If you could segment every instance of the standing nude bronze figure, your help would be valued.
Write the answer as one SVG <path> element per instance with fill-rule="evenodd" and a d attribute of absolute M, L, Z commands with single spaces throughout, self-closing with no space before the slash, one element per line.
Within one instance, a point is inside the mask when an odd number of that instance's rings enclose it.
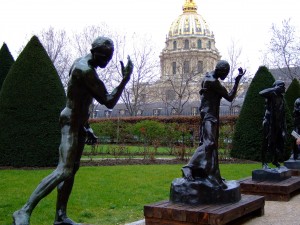
<path fill-rule="evenodd" d="M 201 98 L 200 113 L 201 118 L 200 135 L 200 143 L 187 165 L 182 168 L 183 176 L 186 179 L 190 181 L 197 180 L 197 178 L 203 179 L 213 187 L 226 189 L 227 186 L 221 177 L 219 168 L 218 157 L 219 120 L 219 108 L 221 99 L 224 98 L 231 102 L 235 97 L 240 80 L 245 73 L 242 68 L 239 68 L 239 74 L 235 79 L 235 83 L 232 89 L 229 93 L 224 86 L 220 83 L 219 79 L 224 80 L 227 76 L 230 70 L 230 67 L 227 61 L 222 60 L 217 63 L 215 70 L 206 74 L 203 81 L 202 81 L 200 93 Z"/>
<path fill-rule="evenodd" d="M 272 160 L 272 164 L 279 168 L 280 166 L 279 159 L 283 156 L 284 146 L 287 128 L 286 129 L 285 108 L 284 94 L 285 92 L 285 84 L 282 80 L 278 80 L 273 83 L 272 88 L 267 88 L 259 92 L 259 95 L 265 98 L 265 114 L 263 120 L 263 134 L 262 157 L 262 165 L 263 169 L 270 169 L 267 162 L 267 153 L 271 154 Z"/>
<path fill-rule="evenodd" d="M 98 37 L 92 44 L 91 53 L 83 57 L 76 60 L 70 70 L 69 76 L 69 81 L 67 91 L 67 100 L 65 108 L 61 112 L 59 120 L 61 128 L 61 143 L 59 147 L 59 160 L 57 168 L 51 174 L 44 178 L 34 191 L 24 206 L 13 214 L 13 225 L 30 225 L 30 217 L 32 212 L 41 199 L 48 195 L 51 191 L 57 187 L 57 194 L 56 213 L 54 225 L 79 225 L 67 217 L 67 205 L 69 197 L 71 193 L 74 181 L 75 175 L 79 168 L 80 160 L 86 140 L 86 136 L 94 138 L 89 132 L 91 132 L 90 128 L 86 127 L 89 117 L 89 108 L 94 98 L 101 104 L 111 109 L 115 106 L 120 97 L 125 86 L 129 80 L 133 69 L 133 65 L 129 57 L 126 67 L 120 61 L 123 78 L 120 84 L 109 94 L 104 84 L 99 78 L 95 68 L 105 68 L 113 56 L 114 49 L 114 45 L 111 39 L 104 37 Z"/>

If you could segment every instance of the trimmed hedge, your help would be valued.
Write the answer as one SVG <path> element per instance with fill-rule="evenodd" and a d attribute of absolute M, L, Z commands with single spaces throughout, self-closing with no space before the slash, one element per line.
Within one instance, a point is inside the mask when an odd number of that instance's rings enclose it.
<path fill-rule="evenodd" d="M 123 143 L 132 143 L 134 142 L 140 144 L 147 142 L 148 143 L 160 143 L 160 145 L 169 146 L 176 144 L 180 144 L 184 142 L 187 145 L 197 144 L 193 141 L 199 140 L 199 126 L 201 121 L 200 116 L 172 116 L 164 117 L 160 116 L 158 117 L 132 117 L 110 118 L 106 118 L 90 119 L 91 126 L 95 133 L 99 138 L 100 143 L 114 142 Z M 237 118 L 237 116 L 220 116 L 220 124 L 223 128 L 224 125 L 233 129 Z M 227 139 L 232 135 L 227 134 L 222 136 L 220 130 L 220 143 L 222 140 L 221 136 Z M 156 127 L 159 129 L 152 129 Z"/>
<path fill-rule="evenodd" d="M 249 87 L 238 119 L 236 125 L 233 140 L 233 147 L 231 153 L 231 157 L 237 158 L 257 161 L 261 161 L 262 142 L 263 140 L 262 124 L 265 111 L 265 99 L 259 95 L 259 92 L 264 89 L 272 86 L 275 80 L 272 75 L 266 67 L 263 66 L 258 69 Z M 288 126 L 288 130 L 292 129 L 291 128 L 291 116 L 287 107 L 286 108 L 286 118 Z M 285 154 L 285 158 L 288 158 L 290 154 L 290 144 L 291 138 L 286 142 L 287 150 Z"/>
<path fill-rule="evenodd" d="M 2 85 L 9 71 L 9 70 L 15 61 L 8 48 L 6 44 L 4 42 L 0 50 L 0 93 L 1 91 Z"/>
<path fill-rule="evenodd" d="M 1 130 L 0 137 L 0 166 L 12 166 L 16 167 L 27 166 L 53 166 L 57 164 L 58 160 L 58 150 L 60 139 L 59 115 L 65 103 L 65 94 L 63 86 L 53 65 L 45 50 L 36 36 L 33 36 L 19 56 L 9 72 L 3 84 L 0 96 L 0 126 Z"/>

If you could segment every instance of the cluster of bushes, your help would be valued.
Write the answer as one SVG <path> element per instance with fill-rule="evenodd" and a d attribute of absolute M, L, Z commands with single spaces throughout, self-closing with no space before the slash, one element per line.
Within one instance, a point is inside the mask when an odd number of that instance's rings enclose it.
<path fill-rule="evenodd" d="M 178 144 L 182 143 L 190 145 L 192 134 L 188 127 L 189 126 L 182 126 L 182 124 L 174 123 L 164 123 L 156 121 L 150 120 L 146 120 L 140 121 L 136 123 L 130 123 L 123 121 L 107 121 L 92 123 L 91 126 L 95 133 L 98 137 L 100 143 L 117 143 L 140 144 L 156 146 L 168 146 L 172 144 Z"/>

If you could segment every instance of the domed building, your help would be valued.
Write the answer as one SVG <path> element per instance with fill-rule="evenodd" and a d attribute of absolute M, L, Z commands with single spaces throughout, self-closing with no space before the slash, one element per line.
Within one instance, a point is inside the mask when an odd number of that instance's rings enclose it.
<path fill-rule="evenodd" d="M 199 92 L 201 79 L 205 73 L 214 69 L 217 62 L 221 58 L 218 50 L 215 45 L 215 37 L 209 26 L 203 17 L 197 13 L 197 6 L 194 0 L 185 0 L 183 7 L 183 13 L 176 18 L 171 25 L 166 38 L 165 47 L 160 54 L 160 59 L 161 73 L 159 81 L 151 87 L 152 91 L 151 102 L 155 102 L 157 110 L 153 107 L 153 114 L 156 115 L 162 114 L 166 115 L 173 114 L 183 114 L 190 115 L 197 114 L 200 103 Z"/>
<path fill-rule="evenodd" d="M 183 7 L 183 13 L 179 17 L 174 20 L 170 27 L 166 41 L 166 46 L 162 51 L 160 56 L 161 68 L 161 78 L 166 79 L 170 76 L 175 76 L 182 73 L 200 73 L 199 77 L 203 74 L 214 69 L 217 62 L 220 58 L 220 54 L 215 46 L 215 39 L 213 34 L 204 18 L 199 14 L 197 12 L 197 6 L 194 0 L 185 0 Z"/>

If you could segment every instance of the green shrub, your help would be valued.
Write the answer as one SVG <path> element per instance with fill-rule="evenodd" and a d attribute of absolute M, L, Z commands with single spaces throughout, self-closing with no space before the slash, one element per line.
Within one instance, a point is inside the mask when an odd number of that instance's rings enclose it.
<path fill-rule="evenodd" d="M 0 96 L 0 126 L 1 130 L 0 137 L 0 165 L 5 166 L 52 166 L 57 164 L 58 160 L 58 150 L 60 139 L 59 115 L 65 103 L 65 95 L 63 87 L 58 75 L 52 63 L 45 50 L 36 36 L 33 36 L 19 56 L 9 72 L 3 84 Z"/>
<path fill-rule="evenodd" d="M 4 81 L 10 69 L 14 62 L 14 60 L 6 44 L 4 42 L 0 50 L 0 91 L 1 93 L 1 88 Z"/>

